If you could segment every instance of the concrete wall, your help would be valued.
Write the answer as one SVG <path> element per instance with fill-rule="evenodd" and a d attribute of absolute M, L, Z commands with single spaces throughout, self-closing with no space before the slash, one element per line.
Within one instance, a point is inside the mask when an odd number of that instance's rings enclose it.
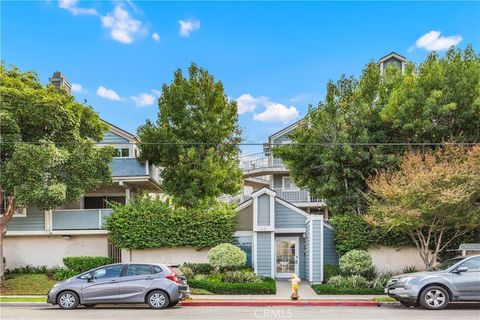
<path fill-rule="evenodd" d="M 160 248 L 137 250 L 130 250 L 122 249 L 122 262 L 148 262 L 155 263 L 178 264 L 182 264 L 187 262 L 194 263 L 208 263 L 208 259 L 207 255 L 210 248 L 199 250 L 187 247 L 180 247 L 176 248 Z"/>
<path fill-rule="evenodd" d="M 372 247 L 368 249 L 368 252 L 372 258 L 374 265 L 378 271 L 384 271 L 401 272 L 403 267 L 415 265 L 418 270 L 425 270 L 424 264 L 416 248 L 410 247 L 399 248 L 380 246 L 378 247 Z"/>
<path fill-rule="evenodd" d="M 108 256 L 107 239 L 107 235 L 84 235 L 80 236 L 72 236 L 67 239 L 60 236 L 6 236 L 4 246 L 6 261 L 6 267 L 9 268 L 21 267 L 26 265 L 39 266 L 45 265 L 50 266 L 63 266 L 62 259 L 67 256 Z"/>

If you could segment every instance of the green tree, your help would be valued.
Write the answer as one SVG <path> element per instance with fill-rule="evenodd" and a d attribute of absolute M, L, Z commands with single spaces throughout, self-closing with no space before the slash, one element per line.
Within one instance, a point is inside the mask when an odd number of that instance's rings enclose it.
<path fill-rule="evenodd" d="M 189 69 L 189 79 L 185 78 L 180 69 L 175 72 L 172 84 L 163 84 L 162 93 L 158 101 L 159 107 L 158 119 L 156 124 L 149 121 L 139 129 L 141 156 L 144 160 L 148 160 L 162 168 L 160 174 L 163 188 L 172 198 L 177 205 L 191 207 L 210 200 L 223 194 L 235 194 L 239 192 L 242 181 L 242 174 L 238 164 L 239 147 L 236 143 L 240 142 L 240 130 L 238 126 L 237 104 L 226 97 L 222 83 L 216 81 L 207 71 L 192 64 Z"/>
<path fill-rule="evenodd" d="M 0 90 L 1 105 L 0 112 L 0 189 L 1 201 L 8 204 L 0 220 L 0 257 L 3 257 L 3 240 L 7 229 L 7 225 L 18 207 L 34 206 L 46 210 L 52 209 L 67 202 L 78 200 L 87 189 L 93 189 L 110 180 L 109 163 L 113 157 L 113 149 L 109 147 L 97 147 L 94 143 L 101 140 L 106 127 L 91 107 L 77 103 L 69 93 L 51 86 L 43 86 L 34 72 L 22 72 L 16 67 L 9 68 L 2 64 Z M 0 276 L 3 276 L 3 258 L 0 267 Z"/>
<path fill-rule="evenodd" d="M 311 108 L 307 116 L 297 130 L 291 134 L 292 141 L 297 144 L 285 145 L 274 148 L 274 155 L 281 158 L 290 169 L 297 185 L 308 188 L 314 195 L 325 199 L 332 213 L 365 213 L 367 206 L 366 200 L 362 193 L 368 193 L 367 179 L 381 169 L 396 166 L 406 147 L 380 144 L 387 143 L 478 142 L 480 137 L 480 58 L 469 45 L 464 51 L 451 49 L 440 59 L 436 53 L 430 54 L 426 61 L 417 66 L 411 63 L 407 64 L 403 75 L 397 67 L 389 66 L 381 76 L 378 66 L 372 62 L 367 65 L 359 80 L 343 77 L 337 82 L 330 82 L 327 86 L 327 97 L 315 108 Z"/>
<path fill-rule="evenodd" d="M 457 147 L 449 147 L 443 150 L 424 152 L 410 152 L 403 159 L 398 169 L 383 170 L 376 176 L 368 180 L 368 184 L 372 192 L 368 195 L 369 205 L 369 214 L 364 217 L 371 224 L 409 235 L 416 246 L 427 270 L 431 268 L 437 260 L 438 256 L 451 242 L 473 230 L 480 230 L 480 145 L 469 149 Z"/>

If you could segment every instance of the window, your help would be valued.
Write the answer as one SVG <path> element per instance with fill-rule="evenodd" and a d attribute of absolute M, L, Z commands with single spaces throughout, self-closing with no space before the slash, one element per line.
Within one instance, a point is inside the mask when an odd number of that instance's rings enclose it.
<path fill-rule="evenodd" d="M 161 267 L 154 265 L 153 268 L 154 268 L 154 272 L 155 274 L 162 273 L 163 271 Z"/>
<path fill-rule="evenodd" d="M 284 177 L 283 178 L 283 182 L 282 180 L 283 185 L 283 189 L 286 190 L 299 190 L 298 188 L 293 181 L 294 180 L 291 177 L 287 176 Z"/>
<path fill-rule="evenodd" d="M 148 275 L 153 274 L 153 270 L 151 265 L 139 264 L 130 264 L 129 266 L 128 264 L 127 272 L 126 276 L 137 276 Z"/>
<path fill-rule="evenodd" d="M 459 267 L 466 267 L 468 272 L 473 271 L 471 272 L 476 272 L 480 271 L 480 258 L 472 258 L 474 259 L 470 259 L 461 264 Z"/>
<path fill-rule="evenodd" d="M 111 207 L 111 203 L 116 203 L 124 205 L 125 203 L 125 196 L 95 196 L 93 197 L 84 197 L 84 209 L 102 209 L 109 208 Z"/>
<path fill-rule="evenodd" d="M 1 198 L 2 202 L 0 202 L 0 216 L 3 216 L 4 212 L 6 212 L 8 205 L 6 196 L 2 196 Z M 27 213 L 27 208 L 23 207 L 17 207 L 16 211 L 13 216 L 14 217 L 26 217 Z"/>
<path fill-rule="evenodd" d="M 127 148 L 116 148 L 115 157 L 129 157 L 129 149 Z"/>
<path fill-rule="evenodd" d="M 105 279 L 110 278 L 119 277 L 123 268 L 123 265 L 112 265 L 114 266 L 110 266 L 103 268 L 97 269 L 93 272 L 92 277 L 95 279 Z"/>

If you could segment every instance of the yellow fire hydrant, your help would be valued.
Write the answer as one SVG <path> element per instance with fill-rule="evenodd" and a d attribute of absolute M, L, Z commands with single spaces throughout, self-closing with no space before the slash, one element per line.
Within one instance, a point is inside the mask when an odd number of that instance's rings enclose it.
<path fill-rule="evenodd" d="M 298 292 L 300 279 L 296 274 L 292 274 L 291 279 L 290 277 L 291 285 L 291 299 L 293 300 L 297 300 L 299 299 L 299 295 Z"/>

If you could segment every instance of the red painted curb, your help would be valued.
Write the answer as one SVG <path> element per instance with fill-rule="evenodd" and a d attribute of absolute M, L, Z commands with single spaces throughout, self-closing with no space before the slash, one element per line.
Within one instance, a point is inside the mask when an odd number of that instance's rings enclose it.
<path fill-rule="evenodd" d="M 355 307 L 359 306 L 372 307 L 376 307 L 380 306 L 380 303 L 375 301 L 338 301 L 334 300 L 330 301 L 329 300 L 315 301 L 289 301 L 275 300 L 267 301 L 269 300 L 257 301 L 239 301 L 225 300 L 221 301 L 217 300 L 191 300 L 187 301 L 183 301 L 180 305 L 184 306 L 249 306 L 253 307 L 274 306 L 343 306 L 350 306 Z"/>

